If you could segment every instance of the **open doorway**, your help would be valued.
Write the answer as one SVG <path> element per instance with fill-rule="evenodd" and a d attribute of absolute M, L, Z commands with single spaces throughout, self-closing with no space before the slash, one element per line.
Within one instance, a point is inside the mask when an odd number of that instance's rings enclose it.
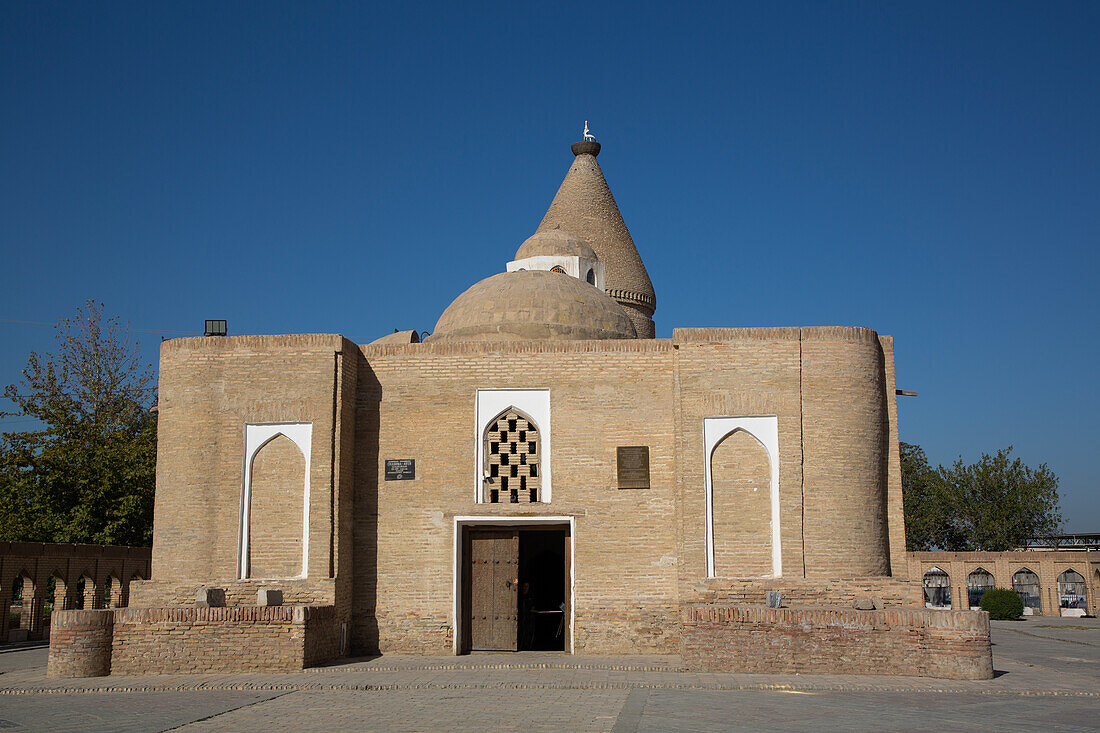
<path fill-rule="evenodd" d="M 571 535 L 569 525 L 555 524 L 534 524 L 527 526 L 462 526 L 461 531 L 462 560 L 460 581 L 459 652 L 484 651 L 569 651 L 571 644 Z"/>
<path fill-rule="evenodd" d="M 565 542 L 567 529 L 540 528 L 519 531 L 519 590 L 518 647 L 519 651 L 564 651 L 567 603 Z"/>

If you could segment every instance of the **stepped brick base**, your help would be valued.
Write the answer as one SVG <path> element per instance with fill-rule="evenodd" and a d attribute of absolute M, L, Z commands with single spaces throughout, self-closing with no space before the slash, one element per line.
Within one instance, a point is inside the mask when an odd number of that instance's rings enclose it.
<path fill-rule="evenodd" d="M 770 609 L 763 606 L 734 606 L 691 604 L 682 607 L 683 664 L 687 670 L 722 672 L 903 675 L 959 679 L 990 679 L 993 675 L 988 614 L 981 611 L 948 611 L 917 609 L 891 609 L 861 612 L 850 608 L 790 608 Z"/>

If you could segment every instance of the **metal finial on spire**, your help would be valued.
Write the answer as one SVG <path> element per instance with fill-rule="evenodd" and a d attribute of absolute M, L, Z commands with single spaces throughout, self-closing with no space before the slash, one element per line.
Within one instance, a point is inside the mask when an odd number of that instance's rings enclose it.
<path fill-rule="evenodd" d="M 584 125 L 583 140 L 587 142 L 595 142 L 595 138 L 594 134 L 590 131 L 587 119 Z"/>

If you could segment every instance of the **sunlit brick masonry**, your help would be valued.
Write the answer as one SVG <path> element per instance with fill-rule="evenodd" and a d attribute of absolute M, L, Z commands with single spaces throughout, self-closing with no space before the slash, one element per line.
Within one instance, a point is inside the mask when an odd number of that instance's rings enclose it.
<path fill-rule="evenodd" d="M 892 338 L 861 327 L 676 328 L 670 338 L 654 338 L 655 291 L 597 161 L 601 144 L 588 139 L 572 146 L 572 164 L 543 220 L 504 268 L 458 295 L 428 334 L 402 330 L 360 346 L 338 335 L 202 337 L 166 340 L 161 347 L 156 501 L 151 577 L 130 587 L 130 608 L 96 618 L 59 615 L 51 642 L 51 675 L 292 669 L 350 654 L 542 650 L 583 654 L 680 654 L 688 668 L 981 677 L 991 676 L 987 617 L 980 611 L 927 611 L 904 549 Z M 783 609 L 763 609 L 767 591 L 781 593 Z M 702 316 L 707 323 L 738 315 L 723 311 Z"/>

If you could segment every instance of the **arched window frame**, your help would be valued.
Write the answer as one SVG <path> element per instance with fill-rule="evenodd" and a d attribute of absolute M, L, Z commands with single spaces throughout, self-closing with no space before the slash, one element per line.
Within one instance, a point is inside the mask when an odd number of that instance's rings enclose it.
<path fill-rule="evenodd" d="M 475 397 L 475 426 L 474 499 L 476 503 L 487 503 L 483 490 L 483 483 L 485 459 L 485 447 L 484 435 L 489 423 L 510 407 L 522 412 L 537 429 L 540 440 L 540 503 L 550 503 L 552 499 L 551 430 L 550 391 L 546 389 L 477 389 Z"/>
<path fill-rule="evenodd" d="M 948 573 L 937 566 L 934 566 L 924 573 L 922 580 L 922 585 L 924 592 L 925 606 L 931 608 L 950 608 L 952 604 L 951 597 L 951 581 Z M 928 588 L 944 589 L 944 592 L 932 594 L 942 596 L 942 604 L 937 604 L 929 598 Z M 942 578 L 946 581 L 935 585 L 929 582 L 930 578 Z"/>
<path fill-rule="evenodd" d="M 302 453 L 304 462 L 302 561 L 300 577 L 305 578 L 308 574 L 310 481 L 312 423 L 292 423 L 245 424 L 243 480 L 241 494 L 238 554 L 238 578 L 247 579 L 250 573 L 249 558 L 252 468 L 255 457 L 265 445 L 281 435 L 292 441 Z"/>
<path fill-rule="evenodd" d="M 522 490 L 517 490 L 518 498 L 518 503 L 543 503 L 541 487 L 543 466 L 541 453 L 542 441 L 542 435 L 537 423 L 530 415 L 514 406 L 509 406 L 488 421 L 482 433 L 483 453 L 482 475 L 483 479 L 482 497 L 484 502 L 493 503 L 490 495 L 492 488 L 488 485 L 492 452 L 485 449 L 490 443 L 488 436 L 497 423 L 508 415 L 513 414 L 522 419 L 529 425 L 529 429 L 535 433 L 535 440 L 526 442 L 535 442 L 539 450 L 535 452 L 536 459 L 533 464 L 537 467 L 535 484 L 538 498 L 537 502 L 530 502 L 529 497 L 522 494 Z M 507 495 L 500 495 L 497 503 L 512 503 Z M 500 479 L 512 477 L 498 476 Z M 512 489 L 517 487 L 509 487 L 509 494 Z"/>
<path fill-rule="evenodd" d="M 973 609 L 979 607 L 981 595 L 988 590 L 996 587 L 996 583 L 995 576 L 989 571 L 979 566 L 967 574 L 967 593 L 968 607 Z M 973 580 L 982 575 L 989 576 L 989 585 L 977 585 Z M 980 594 L 976 593 L 978 590 L 982 590 Z"/>
<path fill-rule="evenodd" d="M 1041 589 L 1041 585 L 1038 574 L 1026 567 L 1022 567 L 1012 574 L 1012 588 L 1021 598 L 1026 608 L 1030 608 L 1037 611 L 1040 607 Z M 1019 582 L 1022 580 L 1031 580 L 1032 577 L 1035 582 Z M 1033 587 L 1034 593 L 1027 591 Z"/>
<path fill-rule="evenodd" d="M 1057 579 L 1058 602 L 1059 608 L 1086 608 L 1087 602 L 1087 591 L 1084 575 L 1071 568 L 1062 572 Z M 1075 589 L 1074 593 L 1069 593 L 1071 585 Z M 1075 591 L 1078 586 L 1080 592 Z M 1075 600 L 1070 600 L 1071 596 Z"/>
<path fill-rule="evenodd" d="M 705 465 L 704 469 L 705 487 L 705 545 L 707 577 L 715 577 L 715 550 L 714 546 L 712 458 L 715 449 L 726 437 L 740 430 L 750 434 L 763 445 L 768 455 L 770 471 L 771 524 L 772 538 L 772 577 L 782 577 L 779 492 L 779 457 L 777 416 L 773 415 L 758 416 L 724 417 L 707 417 L 703 422 Z"/>

